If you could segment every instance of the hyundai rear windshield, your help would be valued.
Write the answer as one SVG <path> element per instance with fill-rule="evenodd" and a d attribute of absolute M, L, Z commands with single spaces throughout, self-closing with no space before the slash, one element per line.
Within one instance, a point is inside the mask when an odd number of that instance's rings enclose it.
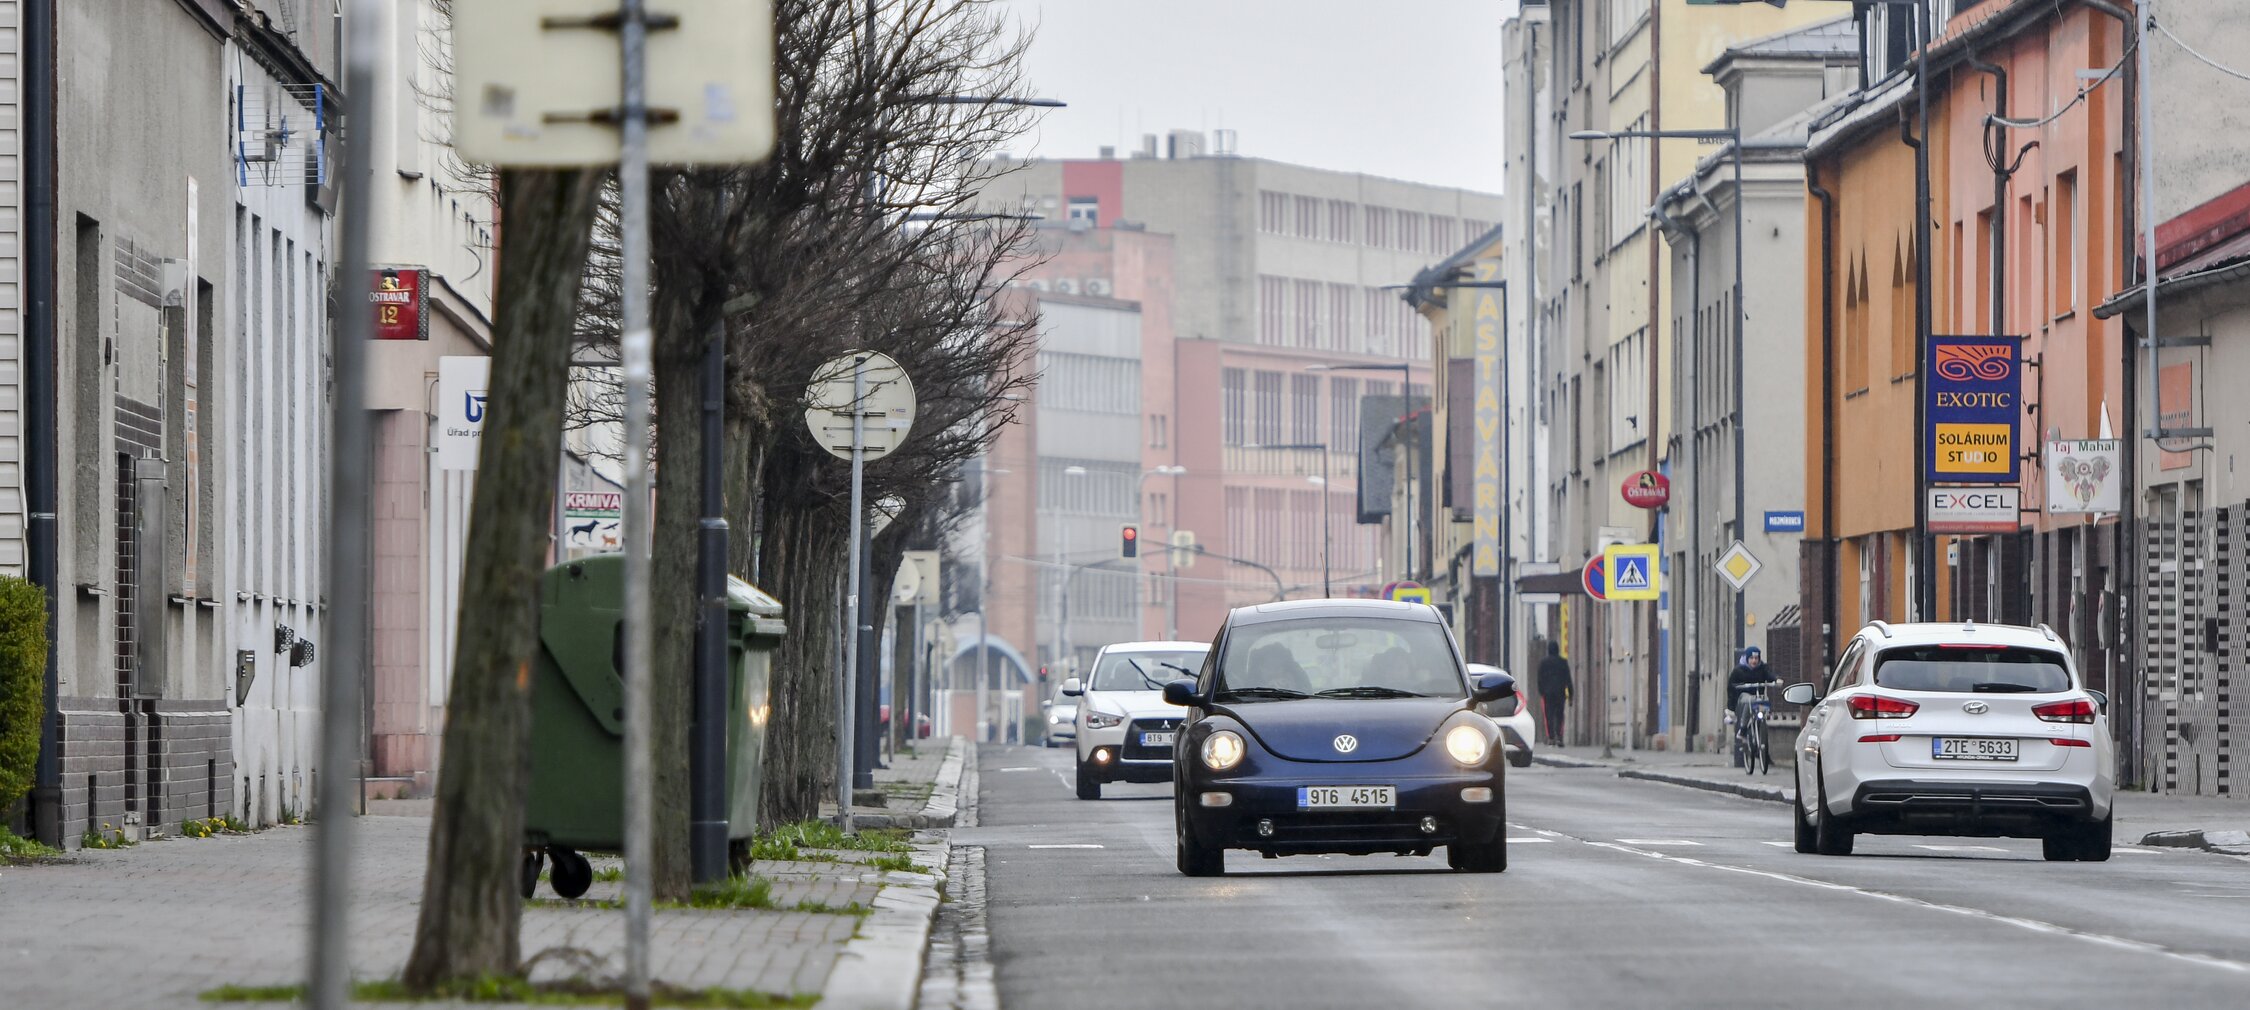
<path fill-rule="evenodd" d="M 1945 646 L 1902 647 L 1880 653 L 1875 670 L 1875 685 L 1898 690 L 1937 693 L 2053 693 L 2070 690 L 2071 683 L 2063 655 L 2046 650 L 1999 646 Z"/>

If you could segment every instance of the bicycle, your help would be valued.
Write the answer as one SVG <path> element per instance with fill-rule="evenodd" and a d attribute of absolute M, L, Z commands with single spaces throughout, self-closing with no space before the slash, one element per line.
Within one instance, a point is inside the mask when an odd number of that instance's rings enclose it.
<path fill-rule="evenodd" d="M 1733 756 L 1736 766 L 1743 767 L 1746 774 L 1771 773 L 1772 757 L 1768 733 L 1772 706 L 1767 689 L 1778 685 L 1779 681 L 1768 681 L 1744 686 L 1744 694 L 1726 717 L 1733 727 Z"/>

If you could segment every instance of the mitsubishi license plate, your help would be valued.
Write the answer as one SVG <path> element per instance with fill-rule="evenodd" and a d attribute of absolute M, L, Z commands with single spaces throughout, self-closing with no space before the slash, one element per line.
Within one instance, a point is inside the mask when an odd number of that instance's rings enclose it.
<path fill-rule="evenodd" d="M 1396 807 L 1395 785 L 1367 785 L 1363 786 L 1305 786 L 1298 789 L 1298 808 L 1302 810 L 1319 809 L 1391 809 Z"/>
<path fill-rule="evenodd" d="M 2019 759 L 2019 741 L 2011 738 L 1932 737 L 1932 758 L 1943 760 L 1988 761 L 2012 762 Z"/>
<path fill-rule="evenodd" d="M 1174 745 L 1177 733 L 1170 731 L 1164 732 L 1145 732 L 1140 735 L 1140 744 L 1145 747 L 1170 747 Z"/>

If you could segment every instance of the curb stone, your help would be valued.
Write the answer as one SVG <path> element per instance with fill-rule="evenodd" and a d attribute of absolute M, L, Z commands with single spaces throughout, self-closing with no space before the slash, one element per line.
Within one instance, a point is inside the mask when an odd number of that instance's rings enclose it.
<path fill-rule="evenodd" d="M 943 837 L 915 845 L 910 858 L 924 873 L 885 871 L 873 909 L 840 954 L 823 991 L 819 1006 L 847 1010 L 913 1010 L 922 985 L 926 955 L 946 880 L 949 844 Z M 860 825 L 930 828 L 950 827 L 956 816 L 963 775 L 973 745 L 958 739 L 952 741 L 938 774 L 930 801 L 917 814 L 899 815 L 888 824 L 876 825 L 874 817 L 855 817 Z"/>
<path fill-rule="evenodd" d="M 1617 769 L 1616 775 L 1621 778 L 1644 780 L 1734 795 L 1757 800 L 1786 803 L 1793 800 L 1791 793 L 1781 787 L 1716 781 L 1689 776 L 1629 768 Z"/>
<path fill-rule="evenodd" d="M 2148 846 L 2190 848 L 2232 855 L 2250 855 L 2250 832 L 2238 830 L 2213 830 L 2192 829 L 2176 831 L 2164 831 L 2149 833 L 2141 839 L 2140 844 Z"/>

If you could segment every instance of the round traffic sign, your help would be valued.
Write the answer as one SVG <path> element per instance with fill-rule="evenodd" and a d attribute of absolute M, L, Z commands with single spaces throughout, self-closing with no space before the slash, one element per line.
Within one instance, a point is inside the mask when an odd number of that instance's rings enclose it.
<path fill-rule="evenodd" d="M 852 456 L 855 412 L 860 419 L 860 446 L 863 460 L 876 460 L 895 450 L 907 438 L 917 406 L 914 386 L 900 365 L 887 355 L 870 351 L 851 351 L 827 361 L 814 372 L 806 391 L 806 422 L 815 440 L 832 455 L 849 460 Z"/>
<path fill-rule="evenodd" d="M 1604 557 L 1596 556 L 1588 561 L 1582 572 L 1582 584 L 1589 596 L 1596 600 L 1606 600 L 1606 577 L 1604 571 Z"/>

